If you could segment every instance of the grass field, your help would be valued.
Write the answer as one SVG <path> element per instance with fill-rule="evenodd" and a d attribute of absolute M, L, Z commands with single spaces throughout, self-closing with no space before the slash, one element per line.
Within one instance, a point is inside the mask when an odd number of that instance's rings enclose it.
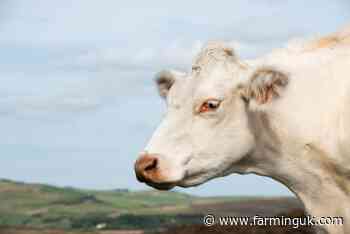
<path fill-rule="evenodd" d="M 299 205 L 297 201 L 290 198 L 286 198 L 226 197 L 198 197 L 176 192 L 162 192 L 154 190 L 133 192 L 119 189 L 106 191 L 85 190 L 67 187 L 63 188 L 40 184 L 28 184 L 6 180 L 0 180 L 0 227 L 15 228 L 17 234 L 24 228 L 28 230 L 46 229 L 55 230 L 71 230 L 96 232 L 99 224 L 105 230 L 150 230 L 173 225 L 200 224 L 203 214 L 209 213 L 237 215 L 253 215 L 259 213 L 260 215 L 278 213 Z M 6 229 L 8 234 L 10 229 Z"/>

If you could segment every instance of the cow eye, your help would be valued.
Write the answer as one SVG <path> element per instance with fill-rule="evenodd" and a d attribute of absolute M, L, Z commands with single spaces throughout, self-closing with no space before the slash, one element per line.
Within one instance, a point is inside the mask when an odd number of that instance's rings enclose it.
<path fill-rule="evenodd" d="M 208 112 L 216 111 L 219 107 L 221 103 L 221 101 L 216 99 L 210 99 L 206 101 L 201 105 L 201 106 L 199 110 L 199 113 L 203 113 Z"/>

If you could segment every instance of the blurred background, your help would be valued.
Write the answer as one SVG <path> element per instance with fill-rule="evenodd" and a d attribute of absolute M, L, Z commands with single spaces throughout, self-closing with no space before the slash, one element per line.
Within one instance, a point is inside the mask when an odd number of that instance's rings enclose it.
<path fill-rule="evenodd" d="M 346 0 L 283 0 L 191 1 L 134 1 L 108 1 L 70 0 L 52 1 L 1 0 L 0 6 L 0 178 L 29 183 L 42 183 L 62 187 L 73 187 L 91 190 L 106 190 L 125 189 L 136 191 L 149 189 L 136 181 L 133 170 L 133 163 L 161 119 L 165 106 L 155 90 L 153 83 L 154 74 L 164 68 L 179 69 L 188 72 L 193 57 L 208 40 L 223 40 L 233 46 L 242 58 L 252 58 L 263 54 L 275 47 L 283 47 L 291 38 L 309 38 L 335 31 L 350 22 L 350 2 Z M 270 179 L 251 175 L 247 176 L 232 175 L 228 177 L 214 180 L 199 187 L 177 191 L 199 196 L 292 196 L 286 188 Z"/>

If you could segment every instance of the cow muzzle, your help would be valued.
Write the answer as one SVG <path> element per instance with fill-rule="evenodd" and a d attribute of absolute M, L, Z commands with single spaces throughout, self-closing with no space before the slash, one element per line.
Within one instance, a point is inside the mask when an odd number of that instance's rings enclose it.
<path fill-rule="evenodd" d="M 137 180 L 157 189 L 162 190 L 168 190 L 174 187 L 175 187 L 176 183 L 174 182 L 169 182 L 169 181 L 164 173 L 164 166 L 162 169 L 162 161 L 159 155 L 154 155 L 146 153 L 148 152 L 144 152 L 142 153 L 141 153 L 139 158 L 135 163 L 134 168 L 135 166 L 135 172 Z"/>

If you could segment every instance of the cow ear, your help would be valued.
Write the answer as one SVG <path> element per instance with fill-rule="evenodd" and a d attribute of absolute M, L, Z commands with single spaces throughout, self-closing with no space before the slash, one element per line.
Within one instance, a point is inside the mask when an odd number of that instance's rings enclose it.
<path fill-rule="evenodd" d="M 277 98 L 281 96 L 283 90 L 288 84 L 289 79 L 287 74 L 274 68 L 264 67 L 253 72 L 249 79 L 248 84 L 244 88 L 243 95 L 244 99 L 249 100 L 249 101 L 253 100 L 259 105 L 268 103 Z"/>
<path fill-rule="evenodd" d="M 156 74 L 155 80 L 158 90 L 159 94 L 162 98 L 166 98 L 171 88 L 175 82 L 177 78 L 177 76 L 182 75 L 184 75 L 179 72 L 166 70 L 164 70 Z"/>

